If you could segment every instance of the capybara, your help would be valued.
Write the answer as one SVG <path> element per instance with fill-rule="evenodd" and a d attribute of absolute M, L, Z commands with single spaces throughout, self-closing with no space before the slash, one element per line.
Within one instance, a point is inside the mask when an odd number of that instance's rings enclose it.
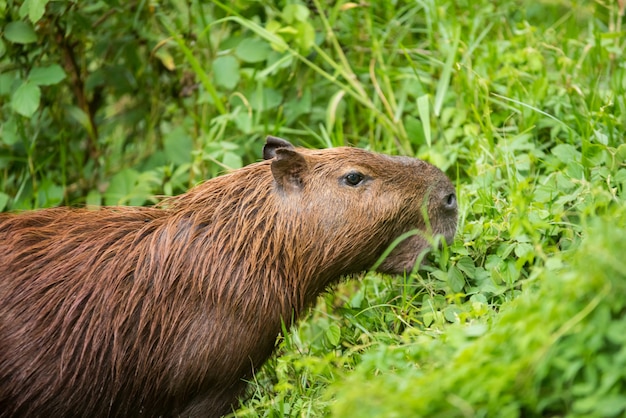
<path fill-rule="evenodd" d="M 177 197 L 167 198 L 154 207 L 107 207 L 96 210 L 59 208 L 0 215 L 0 417 L 216 417 L 230 412 L 252 374 L 270 357 L 283 323 L 289 326 L 328 286 L 344 276 L 370 269 L 396 238 L 408 231 L 423 230 L 400 243 L 376 270 L 396 274 L 411 270 L 429 244 L 423 235 L 442 234 L 448 242 L 453 239 L 457 220 L 457 204 L 454 186 L 438 168 L 418 159 L 383 155 L 349 147 L 321 150 L 297 149 L 284 139 L 268 137 L 261 161 L 206 182 Z"/>

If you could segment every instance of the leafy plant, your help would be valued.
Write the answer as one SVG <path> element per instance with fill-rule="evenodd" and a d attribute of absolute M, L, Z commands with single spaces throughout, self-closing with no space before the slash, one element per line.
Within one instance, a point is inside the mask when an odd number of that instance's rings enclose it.
<path fill-rule="evenodd" d="M 407 410 L 431 416 L 558 416 L 618 416 L 624 412 L 621 337 L 624 307 L 620 300 L 626 179 L 626 69 L 624 65 L 623 2 L 501 1 L 389 1 L 368 2 L 175 0 L 171 2 L 0 0 L 0 210 L 16 210 L 59 205 L 146 204 L 182 191 L 203 180 L 259 159 L 264 135 L 275 134 L 310 147 L 350 145 L 426 159 L 446 171 L 457 184 L 460 212 L 457 241 L 434 257 L 424 271 L 393 278 L 371 273 L 337 286 L 317 304 L 306 321 L 284 333 L 277 343 L 278 355 L 256 376 L 235 417 L 328 415 L 403 416 Z"/>
<path fill-rule="evenodd" d="M 626 288 L 626 270 L 621 256 L 626 250 L 626 213 L 623 209 L 595 224 L 588 232 L 584 244 L 573 253 L 553 256 L 545 267 L 536 269 L 537 276 L 517 299 L 501 305 L 499 314 L 488 321 L 478 319 L 448 327 L 438 336 L 408 334 L 396 345 L 379 344 L 370 350 L 346 380 L 337 385 L 337 401 L 332 408 L 335 416 L 544 416 L 548 415 L 589 416 L 621 416 L 626 410 L 626 359 L 623 348 L 623 329 L 626 304 L 622 295 Z"/>

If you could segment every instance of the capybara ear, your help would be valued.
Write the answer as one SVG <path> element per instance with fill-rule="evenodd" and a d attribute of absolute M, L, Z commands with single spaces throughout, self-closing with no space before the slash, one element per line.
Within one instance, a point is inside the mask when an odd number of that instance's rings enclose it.
<path fill-rule="evenodd" d="M 276 150 L 279 149 L 284 148 L 293 150 L 294 148 L 291 143 L 284 139 L 272 136 L 267 136 L 265 145 L 263 149 L 263 157 L 266 161 L 275 157 L 276 157 Z"/>
<path fill-rule="evenodd" d="M 278 148 L 273 151 L 276 158 L 271 164 L 271 169 L 274 179 L 280 188 L 288 192 L 296 191 L 302 188 L 304 177 L 308 169 L 308 165 L 304 156 L 292 148 Z"/>

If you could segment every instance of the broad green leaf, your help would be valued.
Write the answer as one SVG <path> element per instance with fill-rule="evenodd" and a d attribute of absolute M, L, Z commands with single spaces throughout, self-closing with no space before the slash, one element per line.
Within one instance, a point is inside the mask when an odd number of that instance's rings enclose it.
<path fill-rule="evenodd" d="M 246 38 L 239 44 L 235 50 L 235 53 L 238 58 L 245 62 L 252 63 L 260 62 L 266 60 L 271 51 L 270 46 L 263 40 L 252 38 Z"/>
<path fill-rule="evenodd" d="M 41 92 L 39 87 L 33 83 L 26 81 L 21 84 L 13 94 L 11 101 L 11 106 L 17 113 L 30 118 L 38 109 L 40 100 Z"/>
<path fill-rule="evenodd" d="M 423 314 L 422 320 L 424 324 L 424 326 L 428 327 L 433 323 L 435 318 L 435 314 L 432 312 L 427 312 Z"/>
<path fill-rule="evenodd" d="M 39 185 L 38 196 L 38 200 L 39 206 L 44 207 L 49 207 L 58 206 L 63 200 L 64 195 L 64 191 L 63 187 L 57 184 L 49 178 L 44 178 Z"/>
<path fill-rule="evenodd" d="M 282 16 L 285 21 L 290 24 L 296 22 L 304 22 L 308 19 L 310 12 L 306 6 L 298 4 L 288 4 L 283 10 Z"/>
<path fill-rule="evenodd" d="M 243 162 L 241 156 L 232 152 L 225 152 L 222 161 L 222 163 L 226 166 L 231 169 L 235 169 L 240 168 L 243 166 Z"/>
<path fill-rule="evenodd" d="M 473 323 L 475 324 L 471 324 L 464 329 L 465 333 L 468 337 L 479 337 L 486 333 L 488 329 L 487 325 L 479 323 Z"/>
<path fill-rule="evenodd" d="M 35 32 L 30 24 L 22 21 L 16 21 L 10 23 L 6 25 L 4 32 L 4 37 L 8 40 L 14 43 L 25 44 L 32 43 L 37 41 L 37 37 Z"/>
<path fill-rule="evenodd" d="M 234 88 L 238 83 L 240 78 L 239 69 L 239 64 L 236 58 L 229 56 L 218 57 L 213 63 L 213 69 L 215 84 L 230 90 Z"/>
<path fill-rule="evenodd" d="M 20 140 L 20 136 L 18 132 L 16 121 L 16 116 L 12 115 L 0 125 L 0 143 L 3 143 L 7 145 L 12 146 Z"/>
<path fill-rule="evenodd" d="M 572 145 L 568 144 L 561 144 L 554 146 L 551 151 L 553 155 L 557 157 L 560 161 L 566 164 L 575 161 L 580 161 L 581 157 L 581 153 Z"/>
<path fill-rule="evenodd" d="M 47 67 L 36 67 L 32 69 L 28 77 L 29 81 L 37 85 L 47 85 L 45 86 L 56 84 L 63 80 L 66 75 L 62 68 L 58 64 L 54 64 Z"/>
<path fill-rule="evenodd" d="M 51 0 L 25 0 L 20 10 L 20 14 L 24 17 L 27 13 L 29 19 L 33 24 L 38 22 L 44 14 L 47 3 Z"/>
<path fill-rule="evenodd" d="M 599 166 L 603 164 L 605 160 L 610 158 L 610 156 L 605 145 L 595 144 L 591 144 L 584 148 L 584 152 L 582 160 L 584 166 L 592 168 Z"/>
<path fill-rule="evenodd" d="M 474 262 L 470 257 L 466 256 L 464 256 L 459 259 L 456 265 L 459 270 L 466 274 L 469 278 L 473 278 L 476 268 Z"/>
<path fill-rule="evenodd" d="M 626 395 L 622 394 L 610 394 L 602 397 L 599 401 L 596 407 L 597 408 L 595 412 L 599 413 L 602 416 L 607 417 L 623 415 L 626 410 Z M 618 377 L 613 380 L 617 380 L 620 378 Z"/>
<path fill-rule="evenodd" d="M 163 142 L 164 150 L 167 160 L 177 165 L 191 162 L 192 155 L 191 154 L 193 147 L 193 140 L 186 132 L 182 126 L 178 126 L 165 135 Z"/>
<path fill-rule="evenodd" d="M 458 315 L 462 312 L 460 308 L 458 306 L 454 305 L 448 305 L 443 311 L 444 318 L 449 322 L 452 323 L 460 322 L 459 321 Z"/>
<path fill-rule="evenodd" d="M 311 90 L 308 86 L 302 93 L 301 96 L 294 97 L 286 103 L 285 102 L 284 111 L 285 115 L 289 124 L 296 120 L 300 116 L 311 113 L 312 107 L 312 101 Z"/>
<path fill-rule="evenodd" d="M 447 282 L 448 284 L 454 292 L 459 292 L 464 288 L 465 282 L 463 276 L 460 270 L 453 265 L 448 271 L 447 278 Z"/>
<path fill-rule="evenodd" d="M 315 39 L 315 31 L 312 25 L 308 22 L 298 22 L 296 25 L 297 31 L 296 40 L 300 48 L 304 51 L 308 52 L 312 47 L 314 43 Z"/>
<path fill-rule="evenodd" d="M 130 169 L 125 169 L 116 174 L 111 180 L 105 194 L 105 205 L 118 205 L 128 201 L 135 187 L 139 174 L 137 171 Z"/>
<path fill-rule="evenodd" d="M 88 194 L 86 198 L 86 202 L 87 207 L 92 208 L 97 208 L 101 206 L 102 199 L 102 195 L 96 190 L 91 190 Z"/>
<path fill-rule="evenodd" d="M 333 321 L 325 331 L 325 335 L 326 339 L 331 346 L 335 346 L 339 344 L 341 335 L 341 330 L 339 326 L 335 323 Z"/>
<path fill-rule="evenodd" d="M 283 99 L 281 92 L 271 88 L 265 88 L 259 93 L 256 89 L 250 96 L 249 101 L 252 109 L 259 111 L 263 111 L 273 109 L 280 105 Z"/>
<path fill-rule="evenodd" d="M 15 83 L 18 76 L 17 72 L 13 71 L 8 71 L 0 74 L 0 95 L 7 95 L 11 93 L 14 82 Z"/>
<path fill-rule="evenodd" d="M 233 119 L 234 122 L 237 128 L 244 133 L 252 133 L 252 116 L 245 111 L 240 111 Z"/>
<path fill-rule="evenodd" d="M 279 32 L 282 32 L 283 27 L 280 23 L 274 20 L 270 20 L 270 21 L 266 23 L 266 28 L 267 32 L 271 33 L 275 40 L 270 42 L 271 47 L 277 52 L 284 52 L 287 48 L 287 44 Z"/>

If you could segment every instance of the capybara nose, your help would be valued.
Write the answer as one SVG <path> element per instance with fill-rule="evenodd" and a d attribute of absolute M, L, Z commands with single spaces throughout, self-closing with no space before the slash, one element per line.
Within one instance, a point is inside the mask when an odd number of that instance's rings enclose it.
<path fill-rule="evenodd" d="M 453 192 L 445 196 L 443 200 L 443 208 L 448 211 L 455 211 L 457 208 L 457 201 L 456 194 Z"/>

